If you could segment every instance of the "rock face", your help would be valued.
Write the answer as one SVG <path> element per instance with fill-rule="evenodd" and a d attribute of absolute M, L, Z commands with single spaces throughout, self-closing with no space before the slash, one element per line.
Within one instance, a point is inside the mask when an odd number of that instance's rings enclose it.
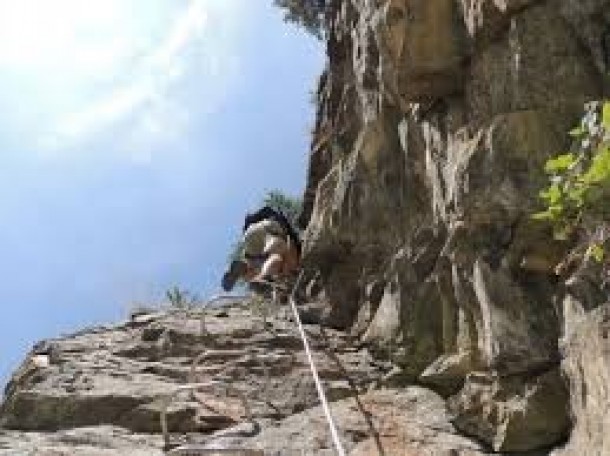
<path fill-rule="evenodd" d="M 568 132 L 578 121 L 585 101 L 604 98 L 610 89 L 604 43 L 610 40 L 610 0 L 354 0 L 329 2 L 327 64 L 318 89 L 319 108 L 314 136 L 302 223 L 306 224 L 305 265 L 320 272 L 317 286 L 329 304 L 325 317 L 327 324 L 344 329 L 381 350 L 389 350 L 403 380 L 426 384 L 450 398 L 455 426 L 499 451 L 524 451 L 553 446 L 565 440 L 572 424 L 577 432 L 581 406 L 568 415 L 568 396 L 573 396 L 574 367 L 563 363 L 569 382 L 561 376 L 558 344 L 564 325 L 560 304 L 564 288 L 553 270 L 566 249 L 529 217 L 536 209 L 538 191 L 544 182 L 543 165 L 547 158 L 570 147 Z"/>
<path fill-rule="evenodd" d="M 610 427 L 610 410 L 608 406 L 610 402 L 610 304 L 606 304 L 590 312 L 585 312 L 573 299 L 568 299 L 567 306 L 574 306 L 571 315 L 571 322 L 562 345 L 565 356 L 562 365 L 569 382 L 571 411 L 575 424 L 569 443 L 562 449 L 552 454 L 556 456 L 589 456 L 610 454 L 610 437 L 607 432 Z"/>
<path fill-rule="evenodd" d="M 372 391 L 359 397 L 352 397 L 333 404 L 333 412 L 347 441 L 348 451 L 351 456 L 368 456 L 397 455 L 432 456 L 456 455 L 465 456 L 481 456 L 487 454 L 478 444 L 456 434 L 451 424 L 442 398 L 428 389 L 409 387 L 402 389 L 387 389 Z M 333 447 L 329 445 L 330 434 L 320 408 L 315 408 L 287 418 L 278 428 L 269 428 L 256 438 L 272 454 L 300 454 L 298 450 L 305 450 L 306 454 L 331 456 L 336 454 Z"/>
<path fill-rule="evenodd" d="M 9 383 L 0 413 L 0 456 L 50 456 L 163 455 L 164 443 L 160 433 L 159 415 L 165 396 L 188 382 L 207 382 L 218 379 L 220 384 L 198 389 L 194 395 L 179 394 L 168 409 L 168 425 L 172 436 L 170 444 L 198 444 L 210 449 L 263 449 L 267 455 L 304 454 L 313 455 L 334 454 L 301 342 L 293 322 L 277 309 L 264 321 L 252 313 L 249 304 L 209 311 L 205 320 L 206 331 L 202 333 L 200 311 L 176 312 L 141 315 L 123 324 L 90 330 L 37 344 Z M 353 455 L 391 454 L 399 441 L 413 449 L 413 455 L 487 455 L 477 443 L 459 435 L 451 423 L 443 399 L 431 390 L 416 387 L 397 389 L 383 386 L 391 363 L 373 357 L 366 348 L 357 348 L 347 334 L 309 323 L 306 327 L 317 365 L 346 449 Z M 193 360 L 201 360 L 194 369 Z"/>
<path fill-rule="evenodd" d="M 532 221 L 546 159 L 570 147 L 568 132 L 582 115 L 583 103 L 610 95 L 610 0 L 328 0 L 326 6 L 328 64 L 317 90 L 318 107 L 301 223 L 305 228 L 303 265 L 310 280 L 303 292 L 310 301 L 303 314 L 342 439 L 351 456 L 471 456 L 489 454 L 553 456 L 610 456 L 609 365 L 610 298 L 585 263 L 565 281 L 554 273 L 569 246 L 553 241 L 550 229 Z M 258 448 L 270 455 L 335 454 L 294 324 L 279 314 L 261 322 L 247 308 L 235 306 L 207 317 L 207 332 L 202 332 L 198 312 L 147 314 L 117 326 L 88 331 L 37 345 L 8 385 L 0 413 L 0 455 L 161 455 L 159 414 L 167 394 L 190 382 L 216 381 L 191 394 L 180 394 L 167 411 L 174 442 L 199 443 L 209 448 Z"/>

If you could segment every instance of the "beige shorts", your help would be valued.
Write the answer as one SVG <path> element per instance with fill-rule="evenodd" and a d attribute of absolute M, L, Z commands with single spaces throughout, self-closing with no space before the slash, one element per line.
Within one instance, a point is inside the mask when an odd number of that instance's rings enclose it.
<path fill-rule="evenodd" d="M 269 220 L 263 220 L 263 221 L 250 225 L 243 236 L 244 250 L 245 257 L 257 257 L 259 258 L 266 257 L 272 254 L 282 254 L 286 250 L 288 246 L 284 232 L 281 226 L 277 222 Z"/>

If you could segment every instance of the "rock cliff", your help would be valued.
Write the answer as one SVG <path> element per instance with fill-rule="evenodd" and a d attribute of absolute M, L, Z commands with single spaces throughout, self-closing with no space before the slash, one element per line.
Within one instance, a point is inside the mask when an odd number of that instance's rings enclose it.
<path fill-rule="evenodd" d="M 302 309 L 324 383 L 349 455 L 463 456 L 493 454 L 610 456 L 610 357 L 610 302 L 586 264 L 562 277 L 554 272 L 568 247 L 553 240 L 550 230 L 529 217 L 536 209 L 546 159 L 571 145 L 566 133 L 580 119 L 584 103 L 609 96 L 610 0 L 331 0 L 326 2 L 327 65 L 317 88 L 318 107 L 301 220 L 305 230 L 303 265 L 309 281 L 303 292 L 310 304 Z M 8 385 L 0 414 L 0 455 L 163 455 L 159 419 L 165 396 L 188 382 L 218 381 L 194 394 L 180 395 L 168 410 L 168 423 L 174 443 L 200 442 L 208 447 L 261 448 L 268 454 L 334 454 L 302 348 L 293 323 L 283 309 L 261 321 L 247 304 L 212 311 L 202 332 L 199 311 L 139 315 L 120 325 L 90 330 L 36 345 Z"/>
<path fill-rule="evenodd" d="M 206 312 L 202 331 L 202 311 L 144 313 L 114 326 L 95 328 L 37 344 L 10 381 L 0 415 L 0 456 L 58 456 L 163 455 L 163 448 L 196 444 L 207 449 L 264 449 L 267 455 L 330 455 L 334 452 L 300 339 L 294 324 L 283 310 L 267 304 L 268 314 L 265 318 L 251 309 L 261 307 L 249 301 Z M 344 333 L 314 323 L 318 312 L 305 307 L 302 311 L 315 360 L 346 448 L 352 455 L 399 454 L 398 448 L 413 449 L 411 454 L 476 456 L 488 454 L 480 445 L 460 435 L 452 424 L 442 398 L 431 390 L 415 386 L 398 388 L 392 377 L 392 366 L 387 357 L 373 356 L 369 350 Z M 161 435 L 160 412 L 169 403 L 167 418 L 170 439 L 167 447 Z M 188 390 L 166 402 L 185 383 L 206 383 L 216 381 L 189 394 Z"/>
<path fill-rule="evenodd" d="M 561 445 L 574 429 L 569 444 L 555 454 L 610 454 L 604 430 L 608 426 L 607 321 L 600 306 L 608 299 L 595 282 L 556 276 L 554 268 L 566 250 L 545 227 L 532 222 L 530 215 L 535 212 L 545 159 L 571 146 L 567 133 L 582 115 L 584 102 L 608 96 L 608 53 L 610 2 L 603 0 L 356 0 L 332 2 L 327 16 L 328 62 L 317 92 L 319 106 L 311 156 L 302 222 L 306 227 L 305 264 L 319 272 L 315 287 L 329 303 L 325 322 L 377 347 L 390 350 L 404 382 L 424 384 L 445 396 L 456 428 L 498 451 L 525 451 Z"/>

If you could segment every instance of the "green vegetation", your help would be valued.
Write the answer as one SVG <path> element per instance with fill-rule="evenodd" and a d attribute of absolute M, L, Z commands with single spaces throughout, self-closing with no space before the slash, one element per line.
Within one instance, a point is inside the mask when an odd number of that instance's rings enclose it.
<path fill-rule="evenodd" d="M 278 190 L 272 190 L 267 193 L 263 200 L 262 205 L 266 205 L 283 213 L 288 219 L 295 229 L 298 225 L 298 218 L 302 208 L 302 202 L 300 198 L 290 196 Z"/>
<path fill-rule="evenodd" d="M 550 159 L 546 162 L 545 171 L 549 177 L 549 185 L 539 193 L 544 205 L 544 210 L 533 215 L 534 219 L 552 223 L 556 239 L 576 242 L 578 250 L 586 257 L 590 257 L 599 262 L 607 262 L 609 254 L 610 219 L 610 101 L 602 104 L 591 104 L 580 124 L 569 133 L 574 140 L 572 150 Z"/>
<path fill-rule="evenodd" d="M 185 290 L 180 289 L 178 286 L 174 286 L 166 291 L 166 296 L 172 308 L 181 309 L 187 309 L 195 307 L 198 301 L 197 296 Z"/>
<path fill-rule="evenodd" d="M 324 33 L 324 14 L 329 0 L 274 0 L 274 5 L 284 10 L 284 20 L 298 25 L 303 28 L 317 38 L 322 40 Z"/>

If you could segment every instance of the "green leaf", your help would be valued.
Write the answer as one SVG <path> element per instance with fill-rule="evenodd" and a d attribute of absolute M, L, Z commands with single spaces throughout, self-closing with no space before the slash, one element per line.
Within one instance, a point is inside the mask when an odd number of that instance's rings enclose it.
<path fill-rule="evenodd" d="M 583 176 L 582 181 L 586 184 L 599 184 L 605 181 L 610 183 L 610 147 L 604 143 L 598 150 L 592 161 L 591 166 Z"/>
<path fill-rule="evenodd" d="M 551 214 L 557 219 L 558 219 L 563 215 L 564 211 L 564 206 L 560 204 L 551 204 L 548 209 Z"/>
<path fill-rule="evenodd" d="M 562 193 L 561 188 L 556 182 L 546 189 L 541 191 L 539 195 L 542 199 L 546 201 L 549 206 L 558 205 L 561 201 L 562 197 Z"/>
<path fill-rule="evenodd" d="M 604 248 L 599 244 L 591 244 L 587 250 L 586 255 L 593 258 L 596 262 L 600 263 L 604 260 L 605 254 Z"/>
<path fill-rule="evenodd" d="M 553 213 L 552 215 L 551 212 L 547 210 L 548 211 L 544 211 L 533 214 L 531 217 L 533 220 L 542 221 L 553 221 L 554 219 Z"/>
<path fill-rule="evenodd" d="M 554 174 L 566 171 L 576 162 L 576 156 L 572 153 L 567 153 L 558 156 L 554 158 L 547 161 L 545 165 L 545 172 L 548 174 Z"/>
<path fill-rule="evenodd" d="M 548 176 L 548 186 L 538 193 L 544 205 L 543 211 L 531 215 L 532 219 L 551 223 L 555 239 L 569 240 L 581 229 L 584 223 L 595 227 L 610 221 L 610 101 L 603 103 L 601 110 L 589 111 L 578 126 L 569 133 L 574 138 L 573 153 L 564 153 L 550 159 L 546 163 L 544 169 Z M 598 243 L 589 245 L 585 254 L 599 262 L 606 261 L 610 254 L 610 248 Z"/>
<path fill-rule="evenodd" d="M 585 203 L 585 199 L 587 194 L 588 187 L 577 182 L 574 187 L 569 189 L 567 196 L 571 203 L 578 209 L 582 208 Z"/>
<path fill-rule="evenodd" d="M 559 205 L 550 205 L 545 211 L 539 212 L 532 215 L 532 219 L 540 221 L 556 222 L 560 220 L 563 214 L 564 210 L 563 206 Z"/>
<path fill-rule="evenodd" d="M 569 133 L 568 134 L 573 137 L 578 139 L 583 137 L 586 133 L 586 129 L 581 126 L 578 126 L 569 131 Z"/>

